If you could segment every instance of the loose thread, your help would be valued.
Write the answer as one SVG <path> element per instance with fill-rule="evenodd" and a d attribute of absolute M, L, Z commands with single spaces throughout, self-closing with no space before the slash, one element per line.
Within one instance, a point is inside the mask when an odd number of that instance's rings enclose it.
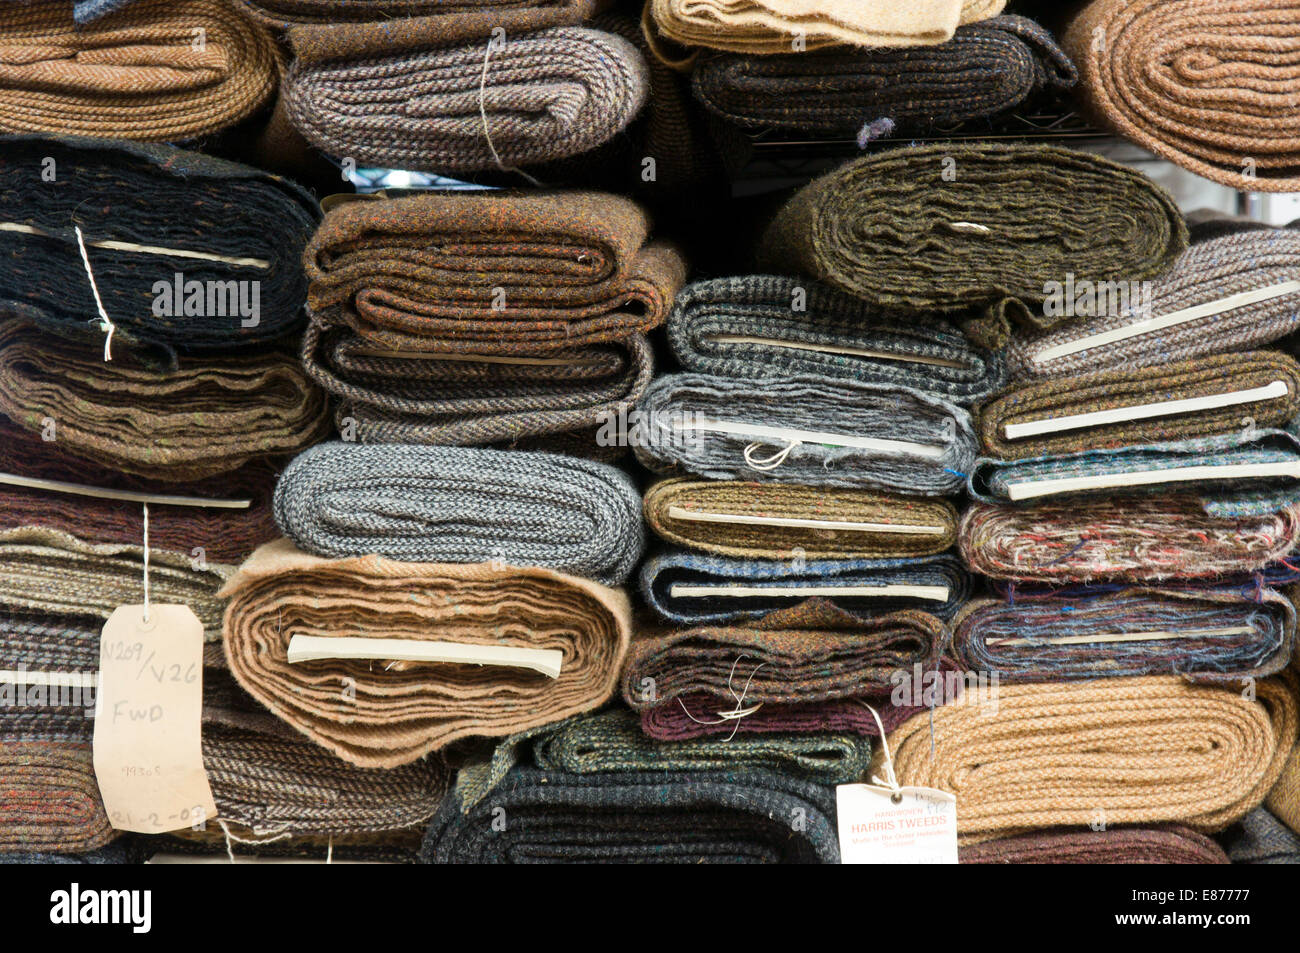
<path fill-rule="evenodd" d="M 544 188 L 542 183 L 522 170 L 512 166 L 508 166 L 503 163 L 493 143 L 488 122 L 485 100 L 488 71 L 491 56 L 494 46 L 499 41 L 494 37 L 487 42 L 480 80 L 478 102 L 484 138 L 495 164 L 501 171 L 520 175 L 536 188 Z"/>
<path fill-rule="evenodd" d="M 719 725 L 733 720 L 734 724 L 731 734 L 727 737 L 726 741 L 732 740 L 738 731 L 740 720 L 753 714 L 763 707 L 761 702 L 746 709 L 742 707 L 753 679 L 761 668 L 768 663 L 760 662 L 752 671 L 741 692 L 737 695 L 733 684 L 735 671 L 741 660 L 748 656 L 744 654 L 738 656 L 731 669 L 728 679 L 728 689 L 737 704 L 731 711 L 717 712 L 718 720 L 707 721 L 694 717 L 680 697 L 676 698 L 684 713 L 693 721 L 702 725 Z"/>
<path fill-rule="evenodd" d="M 765 459 L 759 459 L 753 454 L 762 445 L 754 442 L 746 446 L 744 450 L 744 460 L 749 468 L 762 472 L 770 472 L 782 466 L 792 451 L 800 445 L 800 441 L 791 441 L 786 447 Z"/>

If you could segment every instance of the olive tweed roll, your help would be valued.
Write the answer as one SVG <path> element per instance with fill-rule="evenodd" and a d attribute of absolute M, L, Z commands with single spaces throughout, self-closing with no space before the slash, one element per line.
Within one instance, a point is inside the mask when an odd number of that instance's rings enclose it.
<path fill-rule="evenodd" d="M 1257 351 L 1241 354 L 1215 355 L 1147 368 L 1109 370 L 1018 386 L 979 407 L 978 428 L 985 453 L 1008 460 L 1203 437 L 1241 430 L 1244 418 L 1261 427 L 1285 426 L 1300 410 L 1300 365 L 1289 356 L 1273 352 Z"/>
<path fill-rule="evenodd" d="M 223 641 L 230 670 L 246 691 L 291 726 L 345 760 L 361 767 L 389 768 L 408 763 L 468 736 L 504 736 L 599 707 L 613 695 L 630 635 L 630 611 L 625 594 L 590 581 L 538 568 L 397 562 L 376 555 L 331 561 L 300 553 L 286 539 L 259 548 L 221 592 L 228 600 Z M 288 646 L 295 635 L 445 641 L 465 646 L 555 650 L 563 654 L 557 677 L 510 665 L 326 659 L 290 663 Z"/>
<path fill-rule="evenodd" d="M 491 561 L 553 569 L 616 585 L 626 581 L 645 548 L 638 493 L 630 477 L 613 467 L 570 457 L 541 453 L 400 445 L 364 446 L 335 442 L 308 449 L 289 465 L 275 490 L 275 516 L 280 529 L 304 551 L 327 557 L 363 556 L 370 553 L 413 562 L 477 563 Z"/>
<path fill-rule="evenodd" d="M 298 262 L 320 215 L 309 193 L 293 183 L 247 166 L 167 146 L 50 136 L 7 136 L 0 139 L 0 177 L 28 185 L 0 191 L 0 298 L 39 309 L 43 323 L 62 334 L 88 336 L 102 346 L 104 333 L 95 320 L 99 300 L 114 326 L 112 346 L 137 347 L 174 366 L 176 351 L 199 353 L 280 339 L 301 329 L 307 287 Z M 82 234 L 93 286 L 78 242 L 77 228 Z"/>
<path fill-rule="evenodd" d="M 920 609 L 942 618 L 952 617 L 970 593 L 970 578 L 955 556 L 943 555 L 909 559 L 769 560 L 739 559 L 670 551 L 649 558 L 640 569 L 640 592 L 648 606 L 668 622 L 690 624 L 754 619 L 808 597 L 823 596 L 852 614 L 864 617 L 905 608 Z"/>
<path fill-rule="evenodd" d="M 1171 195 L 1142 174 L 1101 157 L 1047 144 L 945 143 L 895 149 L 862 157 L 813 181 L 784 204 L 761 238 L 760 265 L 822 279 L 877 306 L 912 311 L 958 312 L 973 308 L 989 308 L 987 319 L 967 329 L 979 342 L 996 347 L 1005 340 L 1009 320 L 1045 328 L 1061 319 L 1041 312 L 1052 281 L 1064 282 L 1069 273 L 1095 281 L 1140 281 L 1164 272 L 1187 246 L 1188 229 Z"/>
<path fill-rule="evenodd" d="M 77 854 L 103 847 L 118 836 L 105 813 L 93 767 L 91 745 L 87 739 L 9 733 L 0 743 L 0 851 L 44 852 Z"/>
<path fill-rule="evenodd" d="M 912 387 L 964 405 L 978 401 L 1004 386 L 1005 372 L 1001 355 L 974 348 L 957 328 L 940 321 L 919 324 L 912 319 L 886 315 L 855 298 L 819 282 L 772 275 L 755 275 L 695 282 L 680 290 L 666 323 L 669 342 L 681 366 L 687 371 L 744 379 L 794 375 L 814 375 Z"/>
<path fill-rule="evenodd" d="M 657 481 L 646 492 L 642 506 L 646 522 L 659 537 L 675 545 L 716 555 L 768 560 L 809 559 L 885 559 L 930 556 L 951 548 L 956 539 L 956 509 L 947 500 L 906 496 L 861 489 L 673 478 Z"/>
<path fill-rule="evenodd" d="M 974 864 L 1226 864 L 1230 861 L 1220 846 L 1207 836 L 1182 826 L 1170 824 L 1154 827 L 1047 830 L 970 844 L 959 850 L 959 863 Z"/>
<path fill-rule="evenodd" d="M 769 771 L 755 770 L 573 774 L 522 767 L 513 769 L 487 799 L 462 814 L 459 805 L 449 798 L 428 830 L 420 858 L 431 863 L 839 863 L 833 789 Z M 503 813 L 508 820 L 503 830 L 495 820 Z"/>
<path fill-rule="evenodd" d="M 656 379 L 637 408 L 638 420 L 630 435 L 636 456 L 648 469 L 665 474 L 689 473 L 713 479 L 745 479 L 845 487 L 864 487 L 932 496 L 954 493 L 974 463 L 976 442 L 968 412 L 946 400 L 911 388 L 816 377 L 797 377 L 738 380 L 699 374 L 676 374 Z"/>
<path fill-rule="evenodd" d="M 1046 29 L 1022 16 L 1000 16 L 959 28 L 951 40 L 935 46 L 891 50 L 836 47 L 810 52 L 795 52 L 759 57 L 725 53 L 700 60 L 692 73 L 693 94 L 713 115 L 749 128 L 787 130 L 825 136 L 856 137 L 867 121 L 887 120 L 899 133 L 920 132 L 1007 113 L 1046 94 L 1071 88 L 1077 81 L 1077 70 Z"/>

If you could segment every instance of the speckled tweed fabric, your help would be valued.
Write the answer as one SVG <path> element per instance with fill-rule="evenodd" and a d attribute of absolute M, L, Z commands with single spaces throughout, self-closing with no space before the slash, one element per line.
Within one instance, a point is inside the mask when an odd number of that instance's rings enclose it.
<path fill-rule="evenodd" d="M 1247 680 L 1275 675 L 1290 663 L 1295 646 L 1295 609 L 1284 594 L 1265 587 L 1248 599 L 1235 590 L 1132 588 L 1115 591 L 1087 591 L 1074 595 L 1019 598 L 1011 602 L 980 598 L 967 603 L 953 621 L 952 654 L 967 670 L 997 672 L 1002 681 L 1028 682 L 1175 674 L 1199 682 L 1238 687 Z M 1130 641 L 1087 641 L 1089 637 L 1132 636 L 1156 632 L 1159 637 Z"/>
<path fill-rule="evenodd" d="M 1123 368 L 1025 384 L 1013 388 L 979 407 L 977 426 L 985 453 L 1004 460 L 1164 442 L 1241 431 L 1243 419 L 1250 418 L 1258 428 L 1285 426 L 1300 410 L 1300 364 L 1284 353 L 1253 351 L 1247 353 L 1202 356 L 1196 359 L 1137 369 Z M 1152 407 L 1166 403 L 1218 397 L 1234 400 L 1230 405 L 1198 410 Z M 1014 428 L 1040 422 L 1056 422 L 1065 429 L 1019 436 Z M 1109 424 L 1085 416 L 1105 412 L 1117 413 L 1128 418 Z M 1282 396 L 1249 395 L 1280 383 L 1285 388 Z M 1232 396 L 1244 392 L 1247 399 Z"/>
<path fill-rule="evenodd" d="M 718 623 L 754 619 L 799 601 L 798 596 L 767 596 L 751 593 L 735 596 L 716 594 L 701 596 L 677 594 L 674 590 L 681 586 L 739 587 L 758 589 L 773 587 L 884 587 L 900 585 L 935 587 L 937 598 L 841 594 L 828 597 L 838 606 L 854 615 L 866 617 L 906 608 L 924 611 L 943 618 L 952 617 L 970 593 L 970 578 L 955 556 L 941 555 L 908 559 L 766 560 L 733 558 L 670 550 L 650 557 L 640 568 L 640 594 L 649 607 L 667 621 L 681 624 Z"/>
<path fill-rule="evenodd" d="M 21 609 L 0 608 L 0 670 L 11 672 L 94 674 L 99 670 L 100 635 L 105 620 L 85 611 L 67 613 Z M 96 694 L 95 689 L 21 684 L 0 680 L 0 737 L 28 736 L 34 739 L 52 736 L 90 740 L 93 730 Z"/>
<path fill-rule="evenodd" d="M 1005 370 L 1001 355 L 973 347 L 958 329 L 939 320 L 919 324 L 914 319 L 885 314 L 855 298 L 820 282 L 773 275 L 756 275 L 706 280 L 689 284 L 678 293 L 666 323 L 669 344 L 684 370 L 740 379 L 806 374 L 912 387 L 964 405 L 978 401 L 1004 386 Z"/>
<path fill-rule="evenodd" d="M 823 280 L 878 306 L 920 312 L 954 312 L 987 307 L 985 318 L 965 324 L 968 335 L 986 347 L 1004 344 L 1012 322 L 1042 328 L 1060 319 L 1041 314 L 1049 281 L 1065 282 L 1068 273 L 1094 281 L 1138 281 L 1164 272 L 1187 246 L 1188 229 L 1171 195 L 1140 173 L 1100 157 L 1052 145 L 985 142 L 941 143 L 894 149 L 860 158 L 815 180 L 791 197 L 770 223 L 760 242 L 759 267 L 801 273 Z"/>
<path fill-rule="evenodd" d="M 465 814 L 449 799 L 428 830 L 420 859 L 434 863 L 839 863 L 833 789 L 768 771 L 754 770 L 573 774 L 522 767 L 512 770 L 488 798 Z M 502 832 L 492 821 L 503 809 L 509 821 Z"/>
<path fill-rule="evenodd" d="M 1300 7 L 1292 0 L 1093 0 L 1076 13 L 1063 34 L 1063 44 L 1073 55 L 1081 71 L 1080 102 L 1100 124 L 1165 159 L 1228 187 L 1259 192 L 1292 192 L 1300 190 L 1300 119 L 1295 108 L 1300 89 L 1293 56 L 1300 43 Z M 1099 30 L 1106 42 L 1096 43 Z"/>
<path fill-rule="evenodd" d="M 522 12 L 538 17 L 553 18 L 541 22 L 579 22 L 596 6 L 595 0 L 237 0 L 257 16 L 276 26 L 319 25 L 327 29 L 346 24 L 375 25 L 390 23 L 400 30 L 406 18 L 443 17 L 467 18 L 487 12 L 503 17 Z"/>
<path fill-rule="evenodd" d="M 0 132 L 47 132 L 154 141 L 193 140 L 232 127 L 267 103 L 277 87 L 281 59 L 270 33 L 236 5 L 225 0 L 141 0 L 92 23 L 77 23 L 69 0 L 34 0 L 0 5 Z M 204 30 L 202 49 L 196 49 L 194 30 Z"/>
<path fill-rule="evenodd" d="M 644 493 L 643 510 L 646 523 L 661 539 L 684 548 L 723 556 L 771 560 L 790 560 L 801 554 L 806 559 L 884 559 L 929 556 L 951 549 L 956 539 L 957 510 L 948 500 L 891 494 L 870 490 L 784 484 L 668 478 L 655 483 Z M 780 526 L 766 520 L 813 521 L 811 526 Z M 742 522 L 703 521 L 701 517 L 737 516 Z M 846 523 L 868 524 L 869 529 L 847 527 Z"/>
<path fill-rule="evenodd" d="M 967 845 L 959 851 L 959 862 L 967 864 L 1226 864 L 1230 861 L 1220 846 L 1207 836 L 1182 826 L 1173 824 L 1152 827 L 1058 830 L 1051 829 Z"/>
<path fill-rule="evenodd" d="M 77 23 L 87 23 L 114 11 L 120 9 L 137 0 L 74 0 L 74 17 Z M 17 2 L 26 2 L 26 0 L 17 0 Z"/>
<path fill-rule="evenodd" d="M 189 353 L 226 349 L 283 338 L 301 329 L 307 282 L 296 265 L 320 215 L 309 193 L 292 182 L 243 165 L 163 145 L 45 136 L 0 136 L 0 178 L 28 185 L 0 191 L 0 298 L 38 308 L 49 327 L 64 335 L 81 335 L 103 344 L 94 295 L 74 230 L 80 227 L 100 300 L 115 326 L 113 348 L 139 348 L 174 366 L 177 350 Z M 176 293 L 176 275 L 181 275 L 181 294 Z M 44 180 L 47 168 L 55 180 Z"/>
<path fill-rule="evenodd" d="M 1266 803 L 1267 808 L 1294 832 L 1300 835 L 1300 746 L 1295 746 L 1290 751 L 1280 776 L 1269 793 Z"/>
<path fill-rule="evenodd" d="M 187 359 L 183 368 L 164 374 L 121 359 L 104 362 L 101 347 L 62 341 L 20 315 L 0 307 L 0 414 L 30 432 L 53 435 L 61 452 L 139 476 L 170 483 L 197 480 L 234 471 L 254 460 L 294 453 L 326 437 L 330 424 L 324 395 L 309 382 L 291 354 L 271 351 L 243 355 Z"/>
<path fill-rule="evenodd" d="M 850 487 L 863 487 L 933 496 L 955 493 L 974 464 L 976 441 L 968 412 L 947 400 L 909 388 L 816 377 L 797 377 L 738 380 L 699 374 L 674 374 L 655 379 L 637 409 L 637 426 L 630 430 L 634 452 L 642 464 L 656 473 L 675 475 L 688 473 L 712 479 L 740 479 Z M 756 436 L 700 429 L 718 424 L 790 429 L 818 436 L 823 434 L 885 441 L 885 446 L 865 447 L 833 446 L 824 439 Z"/>
<path fill-rule="evenodd" d="M 1085 826 L 1104 816 L 1107 826 L 1176 822 L 1203 832 L 1220 830 L 1258 807 L 1278 777 L 1297 732 L 1296 686 L 1291 679 L 1273 678 L 1256 681 L 1254 698 L 1246 698 L 1240 689 L 1191 684 L 1176 676 L 1147 676 L 1074 682 L 1000 685 L 995 712 L 984 706 L 946 705 L 912 718 L 890 734 L 890 747 L 899 784 L 930 786 L 956 793 L 959 842 L 970 842 L 1054 826 Z"/>
<path fill-rule="evenodd" d="M 118 836 L 105 814 L 93 768 L 90 741 L 69 737 L 7 734 L 0 742 L 0 851 L 79 854 L 103 847 Z"/>
<path fill-rule="evenodd" d="M 1149 311 L 1133 308 L 1102 317 L 1079 317 L 1047 332 L 1014 337 L 1007 349 L 1006 359 L 1013 376 L 1021 379 L 1062 376 L 1112 369 L 1130 369 L 1251 349 L 1284 337 L 1300 326 L 1300 288 L 1286 289 L 1300 269 L 1300 228 L 1274 228 L 1258 223 L 1235 223 L 1227 227 L 1191 226 L 1192 244 L 1165 273 L 1152 279 Z M 1267 299 L 1180 321 L 1172 326 L 1141 331 L 1141 323 L 1263 289 L 1272 289 Z M 1097 342 L 1089 347 L 1056 358 L 1045 353 L 1049 349 L 1122 328 L 1139 332 L 1112 343 Z"/>
<path fill-rule="evenodd" d="M 275 516 L 280 529 L 305 551 L 332 558 L 374 554 L 415 562 L 473 563 L 495 561 L 512 565 L 541 566 L 615 585 L 625 582 L 644 552 L 645 538 L 636 486 L 626 473 L 607 465 L 558 455 L 473 448 L 444 448 L 403 445 L 364 446 L 333 441 L 307 450 L 288 466 L 275 491 Z"/>
<path fill-rule="evenodd" d="M 1071 88 L 1077 81 L 1077 71 L 1046 29 L 1023 16 L 1000 16 L 959 28 L 950 41 L 934 46 L 890 50 L 835 47 L 813 52 L 793 52 L 761 57 L 725 53 L 700 59 L 692 74 L 692 88 L 699 102 L 720 118 L 752 129 L 776 129 L 828 136 L 857 137 L 865 122 L 888 120 L 896 132 L 920 132 L 999 115 L 1014 110 L 1047 94 Z"/>
<path fill-rule="evenodd" d="M 1228 518 L 1209 517 L 1198 497 L 1182 492 L 1147 496 L 1065 497 L 1031 505 L 974 503 L 963 512 L 958 540 L 961 557 L 972 572 L 998 579 L 1056 584 L 1185 579 L 1210 579 L 1256 572 L 1294 552 L 1300 542 L 1300 507 L 1290 506 L 1261 514 Z"/>
<path fill-rule="evenodd" d="M 1224 841 L 1231 862 L 1241 864 L 1300 864 L 1300 837 L 1291 831 L 1264 808 L 1257 808 L 1235 825 L 1226 831 Z"/>
<path fill-rule="evenodd" d="M 246 691 L 294 728 L 343 759 L 362 767 L 389 768 L 406 764 L 462 738 L 504 736 L 599 707 L 613 695 L 630 634 L 630 607 L 622 591 L 546 569 L 472 564 L 405 563 L 374 556 L 329 561 L 298 552 L 287 539 L 260 548 L 221 591 L 228 602 L 223 639 L 230 671 Z M 290 664 L 285 653 L 294 634 L 444 640 L 470 644 L 555 649 L 565 652 L 561 674 L 555 679 L 524 669 L 494 666 L 329 660 Z"/>

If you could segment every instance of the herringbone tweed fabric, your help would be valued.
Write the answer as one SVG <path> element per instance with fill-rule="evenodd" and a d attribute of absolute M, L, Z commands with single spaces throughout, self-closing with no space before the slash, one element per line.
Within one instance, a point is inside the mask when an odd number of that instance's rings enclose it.
<path fill-rule="evenodd" d="M 1158 827 L 1112 828 L 1073 830 L 1047 830 L 967 845 L 959 851 L 959 862 L 974 864 L 1228 864 L 1229 860 L 1220 846 L 1207 836 L 1179 825 L 1163 825 Z"/>

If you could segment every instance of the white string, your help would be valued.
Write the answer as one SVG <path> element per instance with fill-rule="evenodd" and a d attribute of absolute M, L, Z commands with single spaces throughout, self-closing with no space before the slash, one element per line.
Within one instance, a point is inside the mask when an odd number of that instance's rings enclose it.
<path fill-rule="evenodd" d="M 498 37 L 494 36 L 487 41 L 480 81 L 478 102 L 484 138 L 488 148 L 497 167 L 504 172 L 517 173 L 535 187 L 543 188 L 543 184 L 522 170 L 512 166 L 508 166 L 503 163 L 493 143 L 490 132 L 485 103 L 486 85 L 490 58 L 494 48 L 498 43 Z M 504 47 L 504 40 L 500 40 L 500 45 Z"/>
<path fill-rule="evenodd" d="M 115 327 L 105 310 L 89 260 L 82 232 L 79 226 L 74 226 L 84 267 L 90 283 L 100 319 L 100 329 L 107 334 L 104 345 L 104 361 L 111 361 L 111 342 Z"/>
<path fill-rule="evenodd" d="M 266 838 L 242 838 L 232 832 L 224 819 L 216 818 L 217 822 L 224 834 L 227 852 L 231 864 L 237 863 L 233 851 L 233 843 L 255 846 L 269 844 L 293 837 L 292 831 L 285 829 L 278 833 Z"/>
<path fill-rule="evenodd" d="M 764 460 L 760 460 L 754 456 L 754 452 L 762 445 L 757 443 L 748 444 L 744 451 L 744 458 L 747 465 L 752 469 L 762 472 L 769 472 L 782 466 L 792 451 L 801 444 L 797 440 L 789 443 L 786 447 Z"/>
<path fill-rule="evenodd" d="M 884 769 L 886 777 L 883 781 L 879 777 L 872 776 L 871 780 L 874 785 L 889 788 L 893 793 L 895 799 L 901 798 L 902 792 L 896 777 L 883 725 L 876 710 L 866 702 L 861 699 L 857 699 L 873 716 L 879 731 L 884 754 Z"/>
<path fill-rule="evenodd" d="M 145 623 L 149 623 L 150 595 L 149 570 L 149 512 L 148 505 L 146 501 L 143 505 L 143 590 L 144 594 L 143 603 L 143 619 Z"/>
<path fill-rule="evenodd" d="M 741 654 L 734 662 L 728 677 L 728 689 L 737 704 L 731 711 L 717 712 L 717 720 L 707 721 L 696 718 L 686 707 L 679 695 L 677 699 L 687 717 L 701 725 L 717 725 L 731 721 L 735 723 L 731 733 L 726 740 L 731 741 L 739 729 L 740 720 L 753 714 L 763 707 L 761 702 L 748 708 L 742 707 L 753 679 L 766 662 L 761 662 L 750 674 L 741 693 L 736 693 L 733 682 L 736 668 L 741 660 L 748 655 Z"/>

